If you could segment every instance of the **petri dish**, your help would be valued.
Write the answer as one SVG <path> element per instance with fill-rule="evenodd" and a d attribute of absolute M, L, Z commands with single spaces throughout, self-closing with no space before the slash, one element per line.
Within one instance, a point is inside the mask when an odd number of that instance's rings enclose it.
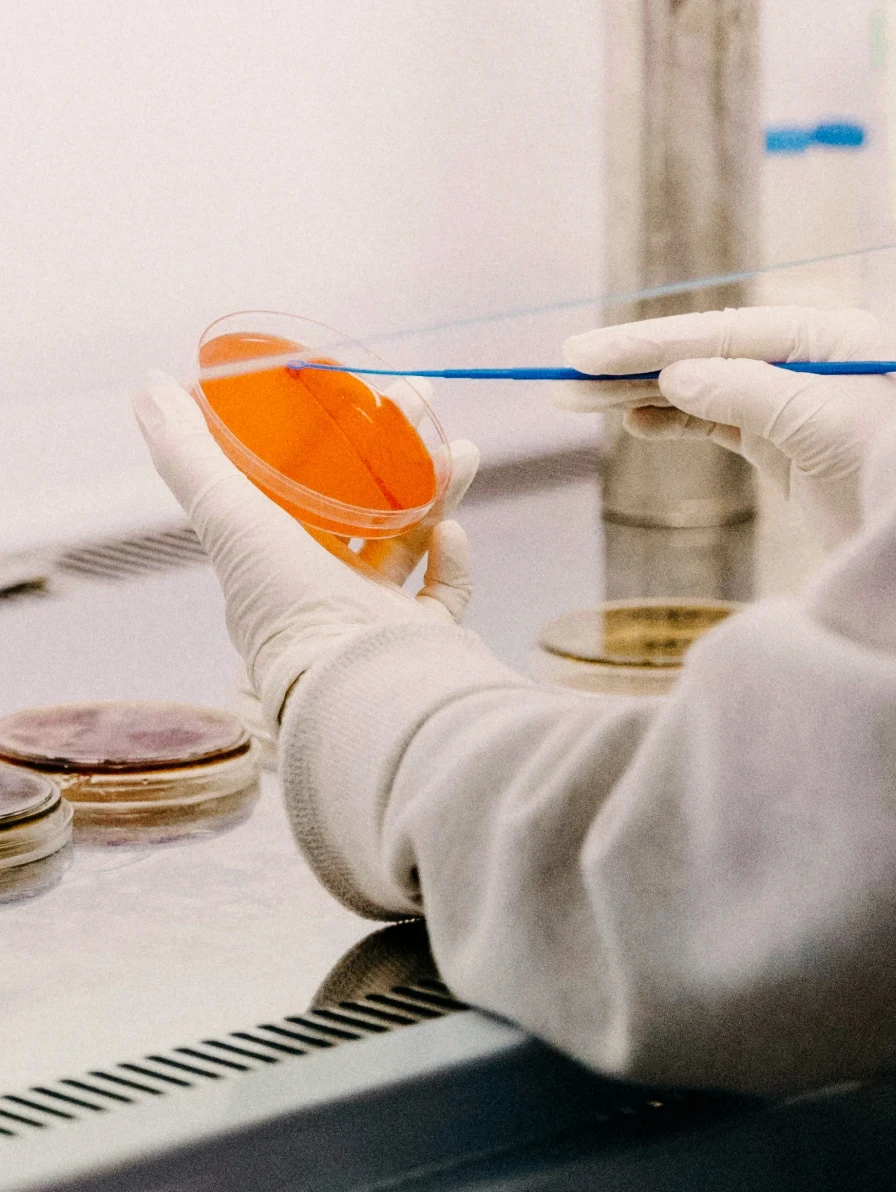
<path fill-rule="evenodd" d="M 73 808 L 75 841 L 124 844 L 171 840 L 186 836 L 220 831 L 245 819 L 259 797 L 258 752 L 241 721 L 230 713 L 196 706 L 152 701 L 79 703 L 22 710 L 0 719 L 0 760 L 52 779 Z"/>
<path fill-rule="evenodd" d="M 62 796 L 60 786 L 44 775 L 29 772 L 12 765 L 0 763 L 0 903 L 30 896 L 56 884 L 69 858 L 60 863 L 59 858 L 69 845 L 72 837 L 72 808 Z"/>
<path fill-rule="evenodd" d="M 211 324 L 200 338 L 191 390 L 204 413 L 212 433 L 232 462 L 273 500 L 311 530 L 347 537 L 386 538 L 401 534 L 424 519 L 443 496 L 450 479 L 450 454 L 445 433 L 412 378 L 382 378 L 382 387 L 352 372 L 352 368 L 389 368 L 386 363 L 337 330 L 304 318 L 276 312 L 248 311 L 226 316 Z M 305 362 L 344 366 L 344 371 L 292 371 L 286 366 Z"/>
<path fill-rule="evenodd" d="M 537 649 L 530 658 L 530 669 L 537 678 L 562 685 L 611 694 L 663 695 L 672 690 L 679 676 L 685 655 L 694 642 L 743 606 L 736 601 L 646 599 L 608 601 L 596 608 L 571 612 L 554 619 L 542 628 Z"/>

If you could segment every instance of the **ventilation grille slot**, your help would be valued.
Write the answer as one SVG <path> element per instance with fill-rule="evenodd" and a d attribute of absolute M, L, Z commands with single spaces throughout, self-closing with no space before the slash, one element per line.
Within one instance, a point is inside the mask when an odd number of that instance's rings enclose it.
<path fill-rule="evenodd" d="M 177 568 L 206 564 L 209 560 L 190 525 L 179 524 L 160 528 L 155 532 L 129 537 L 83 542 L 59 555 L 53 563 L 50 583 L 27 583 L 0 591 L 0 602 L 7 604 L 26 598 L 65 595 L 65 588 L 52 581 L 70 579 L 105 582 L 128 581 Z M 555 487 L 587 479 L 597 481 L 602 456 L 599 446 L 488 465 L 480 470 L 466 498 L 468 503 L 483 502 Z"/>
<path fill-rule="evenodd" d="M 161 1053 L 91 1071 L 77 1078 L 65 1078 L 21 1092 L 0 1095 L 0 1143 L 36 1135 L 46 1130 L 219 1081 L 345 1044 L 468 1009 L 438 979 L 422 978 L 412 983 L 395 986 L 385 992 L 373 992 L 329 1006 L 315 1007 L 304 1013 Z M 632 1130 L 640 1135 L 646 1127 L 666 1128 L 675 1123 L 693 1123 L 727 1105 L 731 1098 L 697 1092 L 668 1090 L 658 1093 L 641 1087 L 621 1085 L 610 1101 L 603 1094 L 587 1119 L 613 1137 Z"/>
<path fill-rule="evenodd" d="M 80 546 L 66 552 L 56 560 L 56 570 L 93 579 L 117 581 L 136 578 L 173 568 L 208 563 L 207 555 L 191 527 L 183 526 L 137 537 L 104 541 Z"/>
<path fill-rule="evenodd" d="M 370 993 L 326 1007 L 312 1009 L 303 1014 L 210 1039 L 91 1072 L 77 1078 L 66 1078 L 19 1093 L 0 1094 L 0 1140 L 12 1139 L 177 1092 L 241 1074 L 466 1009 L 439 980 L 425 978 L 412 984 L 395 986 L 386 993 Z"/>

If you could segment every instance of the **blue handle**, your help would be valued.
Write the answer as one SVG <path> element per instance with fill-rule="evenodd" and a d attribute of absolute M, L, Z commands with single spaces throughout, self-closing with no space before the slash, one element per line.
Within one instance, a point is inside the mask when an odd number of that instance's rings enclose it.
<path fill-rule="evenodd" d="M 822 375 L 882 375 L 896 372 L 896 361 L 858 361 L 799 362 L 779 363 L 775 366 L 797 373 L 808 373 Z"/>
<path fill-rule="evenodd" d="M 375 369 L 297 361 L 286 366 L 289 371 L 299 372 L 308 369 L 323 371 L 346 372 L 359 375 L 428 377 L 444 379 L 535 380 L 637 381 L 642 380 L 656 380 L 660 374 L 658 370 L 639 373 L 617 374 L 588 374 L 571 368 L 543 367 L 424 370 L 401 370 Z M 775 367 L 798 373 L 825 375 L 882 375 L 896 372 L 896 361 L 828 361 L 824 362 L 775 362 Z"/>

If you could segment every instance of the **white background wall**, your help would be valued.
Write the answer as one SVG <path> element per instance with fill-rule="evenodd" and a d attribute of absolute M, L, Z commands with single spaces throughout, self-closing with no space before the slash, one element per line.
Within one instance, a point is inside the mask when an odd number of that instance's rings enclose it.
<path fill-rule="evenodd" d="M 601 5 L 595 0 L 75 0 L 0 4 L 0 546 L 23 541 L 51 520 L 71 533 L 97 510 L 160 496 L 131 428 L 123 393 L 146 366 L 182 369 L 201 330 L 213 318 L 237 308 L 264 306 L 304 313 L 373 341 L 383 332 L 600 294 L 602 277 Z M 876 0 L 767 0 L 765 13 L 766 117 L 774 122 L 861 114 L 868 105 L 869 20 Z M 441 352 L 556 360 L 562 335 L 588 325 L 594 313 L 585 307 L 540 324 L 538 334 L 503 324 L 475 339 L 431 341 Z"/>
<path fill-rule="evenodd" d="M 108 506 L 159 497 L 121 394 L 147 366 L 182 369 L 205 324 L 229 311 L 260 306 L 302 313 L 369 339 L 377 333 L 600 292 L 601 282 L 600 10 L 587 0 L 222 0 L 35 0 L 34 4 L 0 6 L 0 408 L 0 503 L 8 544 L 26 541 L 51 521 L 65 534 Z"/>
<path fill-rule="evenodd" d="M 875 19 L 883 14 L 883 0 L 763 0 L 763 58 L 765 113 L 769 124 L 813 124 L 825 119 L 851 117 L 867 120 L 874 101 L 874 77 L 870 69 Z"/>

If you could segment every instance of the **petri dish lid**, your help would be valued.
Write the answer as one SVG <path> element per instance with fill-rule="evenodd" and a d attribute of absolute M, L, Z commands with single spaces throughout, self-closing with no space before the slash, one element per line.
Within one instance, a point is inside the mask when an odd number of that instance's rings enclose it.
<path fill-rule="evenodd" d="M 0 763 L 0 830 L 44 815 L 60 802 L 60 790 L 53 782 L 41 775 L 24 770 L 12 765 Z"/>
<path fill-rule="evenodd" d="M 562 657 L 606 666 L 668 668 L 680 667 L 687 651 L 696 640 L 742 606 L 734 602 L 721 600 L 645 598 L 630 600 L 609 601 L 593 609 L 573 611 L 556 618 L 542 627 L 539 643 L 544 650 Z"/>
<path fill-rule="evenodd" d="M 79 773 L 117 773 L 180 768 L 222 761 L 249 751 L 251 738 L 238 717 L 219 710 L 167 702 L 124 701 L 120 702 L 90 702 L 26 709 L 0 718 L 0 760 L 52 772 Z"/>

